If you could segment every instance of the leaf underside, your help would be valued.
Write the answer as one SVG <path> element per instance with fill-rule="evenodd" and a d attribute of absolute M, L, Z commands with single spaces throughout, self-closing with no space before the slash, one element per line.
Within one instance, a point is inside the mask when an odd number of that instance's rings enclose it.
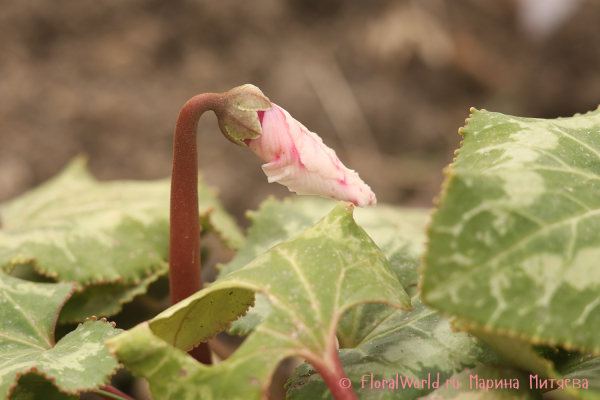
<path fill-rule="evenodd" d="M 142 324 L 108 342 L 123 363 L 135 373 L 148 379 L 154 397 L 166 399 L 255 399 L 264 398 L 274 370 L 283 359 L 293 356 L 300 356 L 324 365 L 330 365 L 326 358 L 327 353 L 335 350 L 335 334 L 337 322 L 347 309 L 366 302 L 380 302 L 399 307 L 410 308 L 410 302 L 385 257 L 369 237 L 352 219 L 352 205 L 340 204 L 321 221 L 301 234 L 276 246 L 242 268 L 227 275 L 205 289 L 165 311 L 147 324 Z M 260 292 L 269 299 L 272 309 L 268 317 L 261 322 L 232 356 L 220 364 L 210 367 L 199 364 L 186 354 L 171 345 L 184 349 L 189 342 L 174 342 L 177 338 L 167 332 L 177 330 L 190 332 L 178 334 L 190 337 L 199 325 L 206 324 L 201 315 L 194 317 L 195 321 L 185 324 L 184 314 L 193 313 L 196 305 L 204 301 L 206 312 L 211 313 L 208 303 L 213 296 L 242 296 L 246 293 Z M 196 337 L 197 342 L 217 332 L 204 332 Z M 152 331 L 159 325 L 162 332 L 157 336 Z M 236 380 L 235 386 L 230 380 L 234 375 Z"/>

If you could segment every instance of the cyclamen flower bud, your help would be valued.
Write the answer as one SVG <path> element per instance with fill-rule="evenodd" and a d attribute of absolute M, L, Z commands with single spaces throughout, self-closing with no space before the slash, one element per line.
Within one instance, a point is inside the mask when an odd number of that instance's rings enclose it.
<path fill-rule="evenodd" d="M 363 182 L 356 172 L 345 167 L 338 158 L 333 150 L 324 145 L 321 138 L 290 116 L 288 112 L 273 103 L 255 86 L 248 84 L 233 89 L 226 93 L 218 95 L 211 108 L 216 113 L 221 131 L 226 138 L 233 143 L 243 147 L 249 147 L 260 157 L 269 163 L 262 166 L 270 182 L 277 182 L 286 186 L 292 191 L 298 194 L 314 195 L 352 202 L 359 207 L 376 204 L 376 198 L 370 187 Z"/>
<path fill-rule="evenodd" d="M 257 155 L 268 163 L 262 166 L 269 182 L 277 182 L 286 186 L 289 190 L 301 195 L 314 195 L 352 202 L 359 207 L 376 204 L 376 197 L 368 185 L 364 183 L 356 172 L 345 167 L 336 155 L 335 151 L 326 146 L 318 135 L 310 131 L 295 119 L 291 117 L 289 113 L 272 102 L 270 111 L 257 111 L 262 130 L 262 135 L 254 139 L 246 139 L 242 141 Z"/>

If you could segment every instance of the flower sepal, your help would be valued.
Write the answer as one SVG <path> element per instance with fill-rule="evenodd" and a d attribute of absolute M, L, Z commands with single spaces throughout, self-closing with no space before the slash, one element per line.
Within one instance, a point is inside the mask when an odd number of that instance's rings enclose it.
<path fill-rule="evenodd" d="M 219 126 L 225 138 L 237 145 L 244 147 L 248 147 L 244 141 L 259 138 L 262 134 L 262 130 L 257 111 L 267 111 L 272 109 L 271 103 L 267 97 L 255 86 L 250 84 L 246 84 L 222 94 L 218 105 L 214 111 L 217 116 Z"/>

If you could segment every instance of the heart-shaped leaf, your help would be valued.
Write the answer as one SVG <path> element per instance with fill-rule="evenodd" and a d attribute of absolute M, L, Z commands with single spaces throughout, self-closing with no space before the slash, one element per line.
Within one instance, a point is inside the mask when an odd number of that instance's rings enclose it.
<path fill-rule="evenodd" d="M 298 234 L 318 221 L 335 207 L 339 202 L 317 197 L 303 196 L 282 201 L 271 198 L 262 203 L 257 211 L 246 213 L 252 222 L 246 242 L 240 247 L 237 255 L 229 264 L 221 266 L 220 277 L 241 268 L 274 246 Z M 420 262 L 419 257 L 424 250 L 425 238 L 423 228 L 427 218 L 427 210 L 402 208 L 381 204 L 374 208 L 355 209 L 354 220 L 365 230 L 386 256 L 404 288 L 414 285 L 418 282 L 417 268 Z M 249 310 L 248 314 L 233 323 L 228 331 L 233 334 L 245 335 L 252 331 L 256 325 L 266 317 L 271 309 L 268 301 L 262 295 L 257 294 L 255 307 Z M 359 307 L 350 312 L 359 312 Z"/>
<path fill-rule="evenodd" d="M 488 332 L 501 332 L 538 344 L 559 345 L 568 349 L 600 352 L 600 275 L 597 268 L 600 251 L 600 171 L 600 110 L 570 118 L 547 120 L 514 117 L 475 109 L 462 133 L 465 139 L 454 164 L 447 169 L 444 189 L 429 228 L 430 241 L 424 261 L 423 298 L 426 303 L 450 315 L 454 315 Z"/>
<path fill-rule="evenodd" d="M 205 289 L 165 311 L 147 324 L 143 324 L 108 342 L 123 363 L 137 374 L 148 379 L 152 393 L 157 398 L 172 399 L 201 397 L 205 399 L 257 399 L 266 393 L 274 369 L 285 357 L 302 356 L 323 371 L 338 371 L 333 355 L 337 354 L 335 337 L 337 322 L 348 309 L 367 302 L 377 302 L 410 309 L 410 302 L 385 257 L 365 232 L 352 219 L 353 206 L 341 203 L 321 221 L 294 238 L 279 244 L 242 268 L 227 275 Z M 267 297 L 273 307 L 269 316 L 259 324 L 233 356 L 218 365 L 210 367 L 199 364 L 186 354 L 172 347 L 187 348 L 190 343 L 204 340 L 217 332 L 199 331 L 195 327 L 213 324 L 213 310 L 228 309 L 215 302 L 211 308 L 208 303 L 215 297 L 239 296 L 257 291 Z M 185 319 L 201 306 L 207 318 L 199 313 L 196 317 Z M 233 311 L 231 320 L 239 310 L 232 301 L 228 308 Z M 237 383 L 232 385 L 231 380 L 234 375 Z M 169 333 L 178 330 L 178 335 Z"/>
<path fill-rule="evenodd" d="M 105 340 L 119 333 L 112 325 L 104 321 L 89 320 L 61 339 L 58 343 L 54 344 L 54 329 L 60 309 L 74 289 L 74 285 L 65 283 L 33 283 L 10 277 L 0 271 L 0 366 L 0 399 L 7 399 L 17 382 L 19 376 L 33 372 L 51 379 L 61 392 L 73 394 L 83 390 L 97 389 L 107 383 L 119 365 L 104 344 Z"/>
<path fill-rule="evenodd" d="M 497 359 L 493 352 L 479 340 L 465 333 L 455 333 L 448 322 L 435 311 L 424 306 L 417 295 L 412 302 L 414 311 L 405 311 L 392 309 L 373 304 L 368 316 L 368 323 L 363 323 L 354 335 L 356 348 L 340 350 L 340 358 L 352 386 L 362 400 L 379 399 L 404 399 L 411 400 L 428 393 L 436 388 L 435 382 L 439 381 L 443 384 L 453 373 L 461 371 L 467 367 L 474 367 Z M 332 399 L 322 379 L 310 364 L 303 364 L 296 371 L 288 383 L 288 399 L 293 400 Z M 397 373 L 400 388 L 395 386 Z M 423 379 L 428 380 L 426 384 L 421 383 Z M 383 388 L 383 380 L 387 380 Z"/>

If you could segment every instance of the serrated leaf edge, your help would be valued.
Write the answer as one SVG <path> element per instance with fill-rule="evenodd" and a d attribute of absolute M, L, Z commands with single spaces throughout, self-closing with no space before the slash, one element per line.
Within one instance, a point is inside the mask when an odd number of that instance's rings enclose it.
<path fill-rule="evenodd" d="M 14 389 L 18 386 L 18 382 L 21 377 L 30 373 L 34 373 L 43 377 L 52 382 L 59 392 L 71 395 L 75 395 L 80 393 L 93 391 L 110 383 L 112 376 L 123 366 L 119 363 L 118 367 L 109 373 L 107 378 L 102 384 L 97 387 L 73 392 L 67 390 L 63 390 L 60 386 L 56 384 L 54 376 L 50 376 L 42 371 L 38 371 L 36 366 L 31 367 L 28 371 L 18 371 L 13 383 L 9 388 L 7 395 L 4 400 L 9 400 Z M 108 324 L 115 328 L 117 324 L 114 322 L 108 322 L 106 318 L 102 318 L 99 320 L 94 316 L 86 319 L 84 322 L 103 322 Z M 55 328 L 59 312 L 62 307 L 70 297 L 72 292 L 61 305 L 56 315 L 54 326 Z M 118 362 L 118 358 L 112 353 L 111 348 L 107 346 L 109 348 L 109 352 Z M 52 336 L 54 341 L 54 330 L 53 328 Z M 81 322 L 78 327 L 84 325 Z"/>
<path fill-rule="evenodd" d="M 549 339 L 548 340 L 537 337 L 533 337 L 523 333 L 521 333 L 511 329 L 499 328 L 493 328 L 488 326 L 465 320 L 464 317 L 442 312 L 440 313 L 448 318 L 457 318 L 461 320 L 461 325 L 464 326 L 464 330 L 477 329 L 487 333 L 518 340 L 524 343 L 534 345 L 545 345 L 553 347 L 559 346 L 568 351 L 574 351 L 584 353 L 588 352 L 596 356 L 600 356 L 600 349 L 589 348 L 582 346 L 576 346 L 570 343 L 556 341 Z"/>
<path fill-rule="evenodd" d="M 493 334 L 519 340 L 534 345 L 544 345 L 555 346 L 559 345 L 569 351 L 590 352 L 596 356 L 600 356 L 600 348 L 589 348 L 582 346 L 574 346 L 573 344 L 565 342 L 558 342 L 551 339 L 544 339 L 537 337 L 530 336 L 524 333 L 520 333 L 514 330 L 502 328 L 494 328 L 467 320 L 461 316 L 441 310 L 427 302 L 425 293 L 423 290 L 424 278 L 427 268 L 425 260 L 431 235 L 431 227 L 435 216 L 440 209 L 443 208 L 442 200 L 446 195 L 451 184 L 456 178 L 457 174 L 454 169 L 453 165 L 456 161 L 455 157 L 452 163 L 447 166 L 443 171 L 445 178 L 441 186 L 440 193 L 434 198 L 433 202 L 435 207 L 429 212 L 429 219 L 425 227 L 426 238 L 425 245 L 427 250 L 421 255 L 421 264 L 418 269 L 420 278 L 418 284 L 419 290 L 422 294 L 421 299 L 424 304 L 433 309 L 438 310 L 442 316 L 449 319 L 456 318 L 461 320 L 461 324 L 466 328 L 479 329 L 487 333 Z M 469 116 L 465 121 L 465 125 L 457 130 L 464 140 L 465 135 L 464 128 L 466 128 L 476 112 L 485 112 L 485 109 L 478 110 L 471 106 Z M 463 144 L 461 140 L 459 149 L 455 150 L 454 154 L 458 156 Z M 592 113 L 597 110 L 590 110 L 584 114 Z M 596 109 L 600 111 L 600 104 Z"/>
<path fill-rule="evenodd" d="M 250 308 L 255 306 L 255 300 L 253 300 L 246 310 L 227 322 L 220 323 L 217 328 L 214 334 L 204 340 L 184 351 L 188 352 L 193 349 L 199 346 L 200 344 L 208 342 L 209 340 L 213 340 L 218 334 L 226 330 L 233 322 L 246 315 Z M 223 289 L 226 290 L 228 289 Z"/>
<path fill-rule="evenodd" d="M 119 299 L 119 307 L 118 311 L 106 315 L 98 314 L 103 317 L 107 317 L 115 315 L 122 311 L 123 305 L 132 301 L 135 297 L 146 294 L 148 290 L 150 285 L 158 280 L 162 276 L 168 273 L 168 264 L 165 262 L 164 269 L 160 269 L 155 272 L 159 273 L 152 273 L 147 275 L 149 276 L 153 275 L 151 280 L 148 281 L 148 285 L 142 290 L 138 291 L 134 291 L 130 296 Z M 77 323 L 81 320 L 74 319 L 67 319 L 60 322 L 62 324 Z M 89 287 L 102 285 L 100 284 L 87 284 L 82 291 Z M 137 284 L 130 284 L 133 286 L 141 287 L 141 281 Z M 109 282 L 103 284 L 113 284 L 117 282 Z"/>

